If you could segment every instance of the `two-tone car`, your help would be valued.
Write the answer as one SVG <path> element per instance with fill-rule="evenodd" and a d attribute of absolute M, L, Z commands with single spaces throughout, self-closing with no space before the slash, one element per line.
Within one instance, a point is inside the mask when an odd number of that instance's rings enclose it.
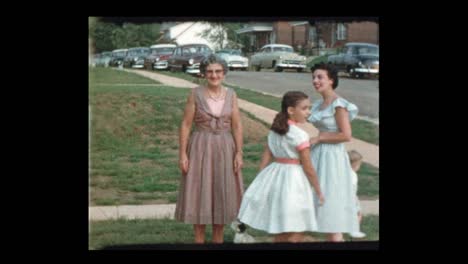
<path fill-rule="evenodd" d="M 242 55 L 240 50 L 234 49 L 222 49 L 218 51 L 216 51 L 216 55 L 217 55 L 225 60 L 229 68 L 229 70 L 232 70 L 239 69 L 244 71 L 248 69 L 249 63 L 249 59 L 243 56 Z"/>
<path fill-rule="evenodd" d="M 214 52 L 205 44 L 184 44 L 186 45 L 181 45 L 176 48 L 171 56 L 168 61 L 168 66 L 171 71 L 180 71 L 191 74 L 200 74 L 200 68 L 199 70 L 200 63 L 204 58 Z"/>
<path fill-rule="evenodd" d="M 346 44 L 340 53 L 335 55 L 331 55 L 327 57 L 328 63 L 332 64 L 340 71 L 346 72 L 352 77 L 360 78 L 364 76 L 369 76 L 374 77 L 378 76 L 379 72 L 379 46 L 374 44 L 354 42 L 351 42 Z"/>
<path fill-rule="evenodd" d="M 174 50 L 177 46 L 174 44 L 158 44 L 150 46 L 151 52 L 144 60 L 144 67 L 149 70 L 157 69 L 159 70 L 163 70 L 168 69 L 168 59 L 171 57 Z"/>
<path fill-rule="evenodd" d="M 127 54 L 128 49 L 116 49 L 112 51 L 112 57 L 109 63 L 109 66 L 116 67 L 118 67 L 123 66 L 123 62 Z"/>
<path fill-rule="evenodd" d="M 273 68 L 276 72 L 280 72 L 284 69 L 295 69 L 299 72 L 303 71 L 306 67 L 306 57 L 295 53 L 292 47 L 288 45 L 280 44 L 269 44 L 262 47 L 260 51 L 251 56 L 250 60 L 251 65 L 255 70 L 259 71 L 263 68 Z"/>
<path fill-rule="evenodd" d="M 144 66 L 144 60 L 151 52 L 150 48 L 148 47 L 136 47 L 132 48 L 128 48 L 127 55 L 124 60 L 123 65 L 124 67 L 135 68 L 143 68 Z"/>

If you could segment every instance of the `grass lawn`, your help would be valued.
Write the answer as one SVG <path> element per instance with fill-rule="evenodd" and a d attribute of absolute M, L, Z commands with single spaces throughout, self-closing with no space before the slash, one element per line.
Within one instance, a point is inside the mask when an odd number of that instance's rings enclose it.
<path fill-rule="evenodd" d="M 165 243 L 186 244 L 193 243 L 193 226 L 169 219 L 131 220 L 120 219 L 118 220 L 113 220 L 92 222 L 89 235 L 89 249 L 99 249 L 106 246 L 119 245 L 144 244 L 160 244 Z M 368 236 L 360 239 L 352 239 L 345 233 L 345 241 L 379 241 L 379 216 L 373 215 L 364 217 L 361 226 L 361 230 Z M 273 236 L 263 231 L 253 229 L 248 227 L 247 232 L 255 238 L 256 242 L 273 242 Z M 326 240 L 326 235 L 319 233 L 306 232 L 305 242 L 321 242 Z M 232 242 L 234 238 L 234 232 L 229 225 L 225 225 L 224 240 L 227 243 Z M 211 224 L 206 227 L 206 242 L 211 241 L 212 235 Z"/>
<path fill-rule="evenodd" d="M 154 80 L 138 75 L 113 68 L 94 67 L 96 68 L 89 68 L 89 79 L 90 85 L 97 83 L 104 84 L 161 84 Z"/>

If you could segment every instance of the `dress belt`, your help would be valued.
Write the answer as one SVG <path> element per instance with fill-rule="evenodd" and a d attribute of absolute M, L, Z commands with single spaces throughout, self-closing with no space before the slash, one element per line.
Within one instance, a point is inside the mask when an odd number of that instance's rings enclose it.
<path fill-rule="evenodd" d="M 300 160 L 299 159 L 283 158 L 275 158 L 275 161 L 279 163 L 288 164 L 295 164 L 299 165 L 300 164 Z"/>
<path fill-rule="evenodd" d="M 216 129 L 210 128 L 198 127 L 194 130 L 196 131 L 200 131 L 207 132 L 215 134 L 227 133 L 231 133 L 231 129 Z"/>

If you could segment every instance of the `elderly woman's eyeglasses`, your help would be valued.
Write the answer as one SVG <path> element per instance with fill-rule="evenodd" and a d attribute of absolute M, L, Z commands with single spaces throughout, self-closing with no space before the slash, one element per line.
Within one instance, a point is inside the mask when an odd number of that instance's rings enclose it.
<path fill-rule="evenodd" d="M 218 75 L 222 73 L 224 71 L 221 69 L 217 69 L 219 70 L 207 70 L 205 71 L 207 75 L 213 75 L 215 73 Z"/>

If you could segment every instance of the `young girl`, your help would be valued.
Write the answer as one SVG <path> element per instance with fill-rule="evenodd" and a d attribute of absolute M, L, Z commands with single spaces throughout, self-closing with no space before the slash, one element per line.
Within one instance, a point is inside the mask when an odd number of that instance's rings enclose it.
<path fill-rule="evenodd" d="M 295 124 L 305 122 L 310 113 L 310 102 L 307 95 L 302 92 L 293 92 L 285 93 L 282 100 L 281 110 L 275 118 L 268 136 L 268 142 L 262 157 L 259 173 L 246 191 L 244 195 L 238 217 L 240 221 L 256 229 L 262 230 L 275 235 L 274 242 L 303 242 L 303 231 L 315 231 L 317 227 L 314 206 L 314 197 L 311 186 L 312 185 L 322 205 L 324 200 L 315 171 L 311 163 L 309 155 L 309 135 Z M 273 157 L 274 162 L 266 166 Z"/>
<path fill-rule="evenodd" d="M 360 225 L 362 218 L 361 208 L 360 204 L 359 199 L 357 195 L 358 183 L 357 171 L 360 169 L 362 162 L 362 155 L 358 152 L 354 150 L 352 150 L 348 152 L 348 154 L 353 172 L 351 173 L 352 177 L 353 189 L 355 194 L 358 222 Z M 360 231 L 356 231 L 358 232 L 352 232 L 351 231 L 350 236 L 354 238 L 362 238 L 366 236 L 366 234 Z"/>

